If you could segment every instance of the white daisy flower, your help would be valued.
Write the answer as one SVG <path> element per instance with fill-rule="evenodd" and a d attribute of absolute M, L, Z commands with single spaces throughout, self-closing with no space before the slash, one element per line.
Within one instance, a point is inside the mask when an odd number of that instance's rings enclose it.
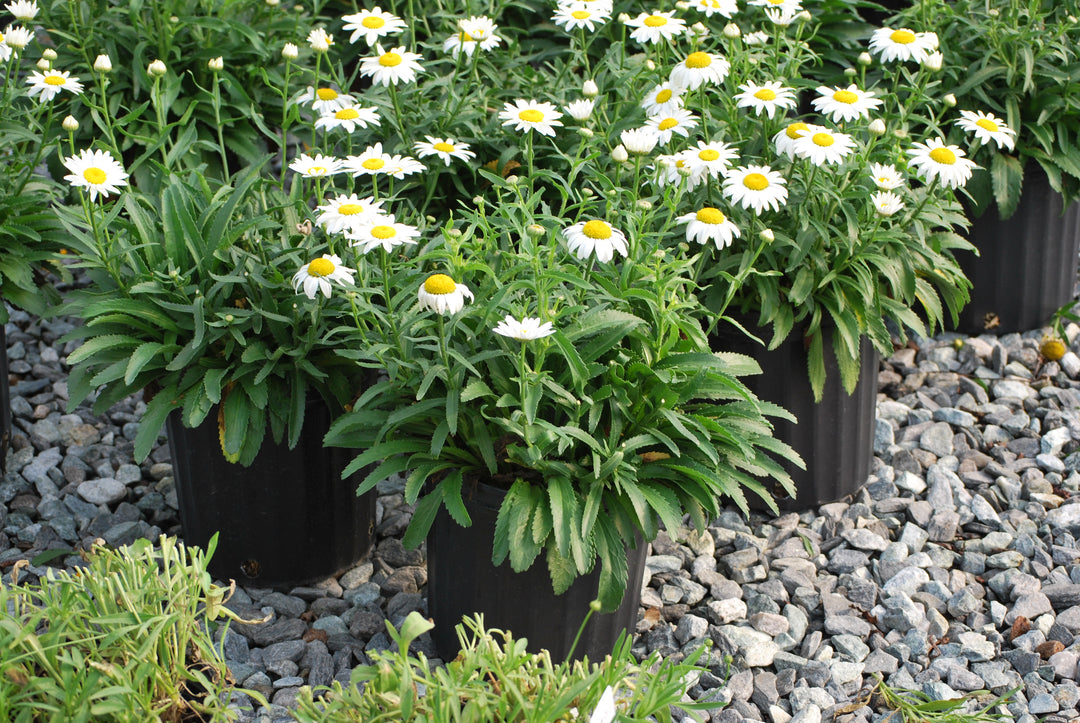
<path fill-rule="evenodd" d="M 649 153 L 654 149 L 658 142 L 659 136 L 657 131 L 653 127 L 645 126 L 647 127 L 624 130 L 620 134 L 620 139 L 623 146 L 629 154 L 638 155 L 644 155 Z"/>
<path fill-rule="evenodd" d="M 597 25 L 602 25 L 610 19 L 610 9 L 604 8 L 596 9 L 592 8 L 586 3 L 574 2 L 576 3 L 560 4 L 552 19 L 555 24 L 570 32 L 579 28 L 583 28 L 591 32 L 595 31 Z"/>
<path fill-rule="evenodd" d="M 553 322 L 542 322 L 540 318 L 524 317 L 520 321 L 511 315 L 507 315 L 493 328 L 493 332 L 500 335 L 522 341 L 529 341 L 545 337 L 555 333 Z"/>
<path fill-rule="evenodd" d="M 372 222 L 345 232 L 345 237 L 364 254 L 381 247 L 388 252 L 399 246 L 416 244 L 415 240 L 420 234 L 419 230 L 413 226 L 396 222 L 394 214 L 389 214 L 382 216 L 372 217 Z"/>
<path fill-rule="evenodd" d="M 426 141 L 419 141 L 414 143 L 414 147 L 421 158 L 434 155 L 444 162 L 444 165 L 449 166 L 454 158 L 467 162 L 475 157 L 475 153 L 469 150 L 469 144 L 456 142 L 453 138 L 437 138 L 425 135 Z"/>
<path fill-rule="evenodd" d="M 965 156 L 965 152 L 956 145 L 948 145 L 940 138 L 931 139 L 925 144 L 916 142 L 913 149 L 906 151 L 911 158 L 909 166 L 916 168 L 920 177 L 928 183 L 938 178 L 946 188 L 956 188 L 965 185 L 977 165 Z"/>
<path fill-rule="evenodd" d="M 801 11 L 781 8 L 769 8 L 765 10 L 766 17 L 776 26 L 786 27 L 792 24 L 793 21 L 801 15 Z"/>
<path fill-rule="evenodd" d="M 435 274 L 428 277 L 418 290 L 418 301 L 421 308 L 437 312 L 441 315 L 457 313 L 463 309 L 466 297 L 473 299 L 473 294 L 466 285 L 455 283 L 452 278 L 444 274 Z"/>
<path fill-rule="evenodd" d="M 694 241 L 704 246 L 712 240 L 718 249 L 723 249 L 731 245 L 734 239 L 740 237 L 740 230 L 717 208 L 706 206 L 694 213 L 687 214 L 677 217 L 676 221 L 681 224 L 687 224 L 686 233 L 686 241 Z"/>
<path fill-rule="evenodd" d="M 680 86 L 693 90 L 706 83 L 719 84 L 726 78 L 730 69 L 730 63 L 720 55 L 707 53 L 702 51 L 697 51 L 690 54 L 671 71 L 671 83 Z"/>
<path fill-rule="evenodd" d="M 0 33 L 0 61 L 6 62 L 12 56 L 13 48 L 6 43 L 6 36 L 2 33 Z"/>
<path fill-rule="evenodd" d="M 458 20 L 458 31 L 444 41 L 443 50 L 456 58 L 460 52 L 464 52 L 470 58 L 477 48 L 484 51 L 492 49 L 502 42 L 502 38 L 495 34 L 498 27 L 492 20 L 485 16 L 474 16 L 467 19 Z"/>
<path fill-rule="evenodd" d="M 649 116 L 646 120 L 646 126 L 655 129 L 658 136 L 658 144 L 667 145 L 675 134 L 685 137 L 689 137 L 689 132 L 698 126 L 698 119 L 693 113 L 683 109 L 678 109 L 670 114 Z"/>
<path fill-rule="evenodd" d="M 380 44 L 376 44 L 376 56 L 365 58 L 361 61 L 360 74 L 366 77 L 371 77 L 374 84 L 380 84 L 386 86 L 395 85 L 402 81 L 406 83 L 415 81 L 417 73 L 423 72 L 422 66 L 417 61 L 423 56 L 405 50 L 404 46 L 399 46 L 389 51 L 384 51 Z"/>
<path fill-rule="evenodd" d="M 1013 150 L 1016 132 L 1007 126 L 1003 120 L 991 114 L 980 111 L 976 112 L 961 110 L 959 115 L 963 116 L 954 123 L 966 131 L 972 132 L 979 141 L 986 144 L 992 141 L 1000 148 Z"/>
<path fill-rule="evenodd" d="M 384 172 L 385 174 L 397 179 L 402 179 L 407 176 L 427 170 L 425 165 L 415 159 L 408 156 L 394 154 L 389 160 Z"/>
<path fill-rule="evenodd" d="M 931 52 L 933 53 L 928 53 L 921 63 L 923 67 L 930 71 L 935 72 L 940 71 L 944 62 L 944 55 L 940 52 Z"/>
<path fill-rule="evenodd" d="M 799 157 L 807 159 L 816 166 L 841 163 L 855 148 L 854 140 L 849 135 L 823 128 L 804 131 L 794 143 L 795 154 Z"/>
<path fill-rule="evenodd" d="M 620 231 L 604 221 L 595 219 L 585 222 L 579 222 L 563 230 L 563 234 L 570 252 L 576 255 L 579 259 L 586 260 L 595 253 L 597 259 L 602 262 L 611 262 L 616 253 L 624 257 L 628 255 L 628 247 L 625 235 Z"/>
<path fill-rule="evenodd" d="M 333 37 L 322 28 L 314 28 L 309 33 L 307 37 L 307 41 L 312 50 L 316 52 L 327 52 L 333 43 Z"/>
<path fill-rule="evenodd" d="M 802 10 L 801 0 L 751 0 L 747 5 L 764 7 L 782 11 L 792 11 L 797 12 Z"/>
<path fill-rule="evenodd" d="M 47 70 L 44 74 L 35 70 L 26 78 L 26 83 L 31 86 L 27 91 L 28 98 L 38 95 L 41 102 L 51 101 L 61 90 L 66 90 L 75 95 L 82 94 L 83 86 L 76 77 L 70 75 L 68 71 Z"/>
<path fill-rule="evenodd" d="M 732 161 L 739 157 L 734 148 L 727 144 L 715 141 L 711 142 L 699 141 L 696 147 L 689 148 L 685 151 L 688 164 L 692 170 L 703 170 L 711 177 L 723 176 L 731 166 Z"/>
<path fill-rule="evenodd" d="M 296 293 L 300 293 L 302 286 L 304 295 L 313 300 L 320 290 L 327 299 L 331 296 L 332 288 L 331 281 L 343 286 L 354 285 L 353 275 L 357 271 L 341 266 L 342 260 L 336 255 L 325 254 L 320 258 L 316 259 L 300 268 L 293 277 L 292 282 Z"/>
<path fill-rule="evenodd" d="M 935 50 L 937 45 L 937 36 L 929 33 L 917 33 L 907 28 L 894 30 L 885 27 L 874 31 L 869 42 L 870 51 L 880 56 L 881 62 L 904 61 L 913 60 L 920 63 L 924 62 L 927 55 Z"/>
<path fill-rule="evenodd" d="M 753 209 L 759 216 L 767 207 L 776 210 L 787 203 L 787 191 L 783 176 L 778 172 L 772 170 L 767 166 L 749 165 L 729 171 L 723 183 L 723 194 L 730 200 L 747 209 Z"/>
<path fill-rule="evenodd" d="M 364 9 L 357 13 L 343 16 L 342 20 L 346 23 L 342 28 L 347 31 L 353 31 L 349 39 L 350 43 L 356 43 L 362 36 L 369 47 L 376 44 L 380 38 L 393 34 L 399 33 L 407 28 L 406 23 L 400 18 L 390 13 L 381 10 L 380 6 L 376 6 L 370 10 Z"/>
<path fill-rule="evenodd" d="M 879 191 L 871 194 L 871 200 L 878 214 L 887 217 L 892 215 L 904 208 L 904 204 L 899 196 L 891 191 Z"/>
<path fill-rule="evenodd" d="M 95 201 L 99 194 L 104 197 L 119 192 L 119 187 L 128 185 L 127 181 L 128 175 L 121 164 L 114 159 L 109 151 L 84 149 L 78 155 L 63 159 L 63 164 L 71 173 L 63 178 L 73 186 L 87 188 L 91 201 Z"/>
<path fill-rule="evenodd" d="M 563 125 L 559 119 L 562 115 L 552 103 L 520 99 L 510 103 L 504 103 L 504 108 L 499 114 L 503 126 L 514 126 L 517 131 L 526 132 L 534 129 L 541 134 L 549 136 L 555 136 L 554 127 Z"/>
<path fill-rule="evenodd" d="M 381 212 L 383 201 L 377 201 L 370 197 L 359 198 L 356 194 L 347 195 L 341 194 L 316 208 L 320 213 L 315 220 L 316 225 L 323 227 L 328 234 L 345 233 L 371 223 Z"/>
<path fill-rule="evenodd" d="M 23 50 L 33 39 L 33 31 L 25 27 L 13 25 L 8 25 L 3 34 L 3 43 L 18 52 Z"/>
<path fill-rule="evenodd" d="M 689 162 L 689 156 L 685 150 L 677 154 L 657 156 L 653 167 L 657 185 L 663 187 L 670 185 L 676 185 L 684 181 L 686 182 L 686 190 L 691 190 L 701 183 L 709 175 L 706 168 L 693 169 Z"/>
<path fill-rule="evenodd" d="M 748 33 L 743 36 L 743 42 L 749 46 L 757 46 L 764 45 L 769 41 L 770 37 L 765 31 L 755 31 L 754 32 Z"/>
<path fill-rule="evenodd" d="M 315 127 L 328 129 L 343 128 L 346 132 L 351 134 L 358 128 L 366 128 L 370 125 L 380 125 L 380 119 L 377 109 L 373 107 L 362 107 L 354 105 L 349 105 L 335 111 L 325 113 L 315 120 Z"/>
<path fill-rule="evenodd" d="M 374 175 L 386 173 L 393 161 L 393 156 L 383 152 L 382 144 L 379 142 L 367 148 L 359 155 L 351 155 L 346 157 L 342 164 L 342 169 L 346 172 L 352 173 L 355 177 L 363 175 Z"/>
<path fill-rule="evenodd" d="M 310 86 L 297 97 L 295 102 L 300 104 L 311 103 L 312 110 L 324 114 L 334 112 L 357 104 L 353 96 L 343 93 L 329 87 L 314 88 Z"/>
<path fill-rule="evenodd" d="M 834 123 L 853 120 L 868 116 L 870 111 L 875 109 L 882 105 L 883 101 L 875 97 L 874 92 L 861 90 L 856 85 L 852 84 L 845 88 L 821 86 L 816 89 L 820 95 L 811 102 L 814 109 L 823 114 L 828 115 Z"/>
<path fill-rule="evenodd" d="M 571 117 L 578 121 L 584 121 L 590 118 L 595 106 L 595 101 L 588 99 L 580 99 L 567 104 L 564 108 Z"/>
<path fill-rule="evenodd" d="M 333 175 L 342 171 L 342 161 L 332 156 L 325 156 L 321 154 L 317 154 L 313 157 L 303 153 L 289 164 L 289 168 L 305 177 L 325 177 Z"/>
<path fill-rule="evenodd" d="M 26 22 L 33 21 L 36 17 L 39 11 L 36 0 L 17 0 L 8 3 L 5 7 L 16 19 Z"/>
<path fill-rule="evenodd" d="M 704 13 L 707 17 L 711 17 L 715 14 L 719 14 L 729 19 L 738 12 L 738 6 L 736 0 L 691 0 L 690 5 L 696 10 Z"/>
<path fill-rule="evenodd" d="M 686 32 L 685 21 L 674 16 L 675 10 L 665 12 L 657 11 L 652 13 L 642 12 L 635 18 L 624 21 L 627 26 L 634 28 L 630 35 L 632 39 L 643 45 L 649 43 L 657 44 L 673 38 Z"/>
<path fill-rule="evenodd" d="M 781 81 L 768 81 L 761 85 L 750 81 L 738 87 L 742 92 L 734 96 L 737 101 L 737 107 L 752 108 L 759 118 L 764 112 L 771 120 L 778 110 L 792 109 L 796 107 L 795 91 L 782 85 Z"/>
<path fill-rule="evenodd" d="M 891 164 L 887 164 L 871 163 L 870 172 L 873 181 L 877 188 L 884 190 L 892 190 L 904 185 L 904 180 L 901 173 Z"/>
<path fill-rule="evenodd" d="M 670 115 L 683 106 L 681 97 L 686 89 L 670 82 L 665 82 L 654 87 L 640 104 L 648 115 Z"/>
<path fill-rule="evenodd" d="M 823 126 L 812 125 L 801 121 L 797 121 L 787 125 L 784 129 L 775 134 L 772 140 L 776 147 L 777 155 L 786 155 L 791 161 L 796 157 L 795 145 L 796 141 L 800 138 L 803 132 L 812 131 L 823 130 Z"/>

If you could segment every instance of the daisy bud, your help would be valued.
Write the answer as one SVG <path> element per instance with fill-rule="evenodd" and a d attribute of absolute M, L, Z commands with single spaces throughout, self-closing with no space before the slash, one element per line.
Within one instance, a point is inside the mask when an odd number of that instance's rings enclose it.
<path fill-rule="evenodd" d="M 1067 18 L 1069 22 L 1074 24 L 1078 22 L 1077 17 L 1072 15 L 1068 15 Z"/>
<path fill-rule="evenodd" d="M 97 56 L 93 65 L 93 69 L 98 72 L 107 73 L 112 70 L 111 60 L 107 54 L 101 54 Z"/>
<path fill-rule="evenodd" d="M 578 134 L 584 138 L 591 139 L 595 134 L 591 129 L 584 127 L 578 129 Z"/>
<path fill-rule="evenodd" d="M 770 228 L 766 228 L 759 233 L 760 238 L 767 243 L 772 243 L 775 239 L 774 233 Z"/>
<path fill-rule="evenodd" d="M 621 163 L 628 161 L 629 155 L 625 147 L 621 144 L 619 144 L 611 151 L 611 156 L 614 161 Z"/>
<path fill-rule="evenodd" d="M 292 43 L 286 43 L 282 50 L 282 57 L 288 60 L 293 60 L 297 58 L 299 53 L 298 46 Z"/>
<path fill-rule="evenodd" d="M 631 20 L 630 15 L 624 12 L 617 15 L 617 21 L 624 24 Z"/>
<path fill-rule="evenodd" d="M 546 230 L 541 224 L 531 224 L 526 227 L 526 232 L 531 238 L 538 239 L 544 237 L 546 234 Z"/>
<path fill-rule="evenodd" d="M 700 38 L 708 37 L 709 32 L 706 26 L 702 22 L 697 22 L 691 26 L 691 30 Z"/>
<path fill-rule="evenodd" d="M 884 134 L 887 129 L 885 123 L 881 118 L 872 120 L 868 127 L 868 130 L 871 135 L 880 136 Z"/>
<path fill-rule="evenodd" d="M 510 174 L 512 175 L 507 176 L 505 180 L 510 185 L 517 185 L 520 181 L 520 177 L 514 174 Z"/>
<path fill-rule="evenodd" d="M 853 68 L 845 68 L 843 72 L 846 78 L 851 78 L 855 76 L 858 72 Z"/>
<path fill-rule="evenodd" d="M 951 108 L 957 106 L 957 101 L 956 96 L 950 93 L 944 96 L 943 100 L 946 106 Z"/>
<path fill-rule="evenodd" d="M 223 57 L 219 56 L 220 57 L 213 58 L 208 61 L 208 67 L 210 70 L 215 72 L 222 71 L 224 67 Z"/>
<path fill-rule="evenodd" d="M 653 204 L 649 201 L 645 199 L 641 199 L 635 202 L 635 204 L 638 209 L 644 211 L 648 211 L 653 208 Z"/>
<path fill-rule="evenodd" d="M 899 139 L 906 139 L 908 136 L 908 131 L 904 128 L 898 128 L 893 131 L 894 136 Z"/>
<path fill-rule="evenodd" d="M 39 70 L 43 71 L 47 71 L 51 69 L 51 62 L 45 58 L 41 58 L 36 62 L 36 66 Z"/>
<path fill-rule="evenodd" d="M 599 93 L 598 87 L 594 80 L 589 79 L 583 82 L 582 92 L 585 97 L 590 98 L 596 97 Z"/>
<path fill-rule="evenodd" d="M 484 206 L 484 198 L 478 195 L 472 198 L 472 203 L 477 206 Z"/>
<path fill-rule="evenodd" d="M 77 119 L 70 115 L 68 115 L 63 119 L 62 123 L 62 127 L 65 131 L 72 132 L 78 129 L 79 123 Z"/>
<path fill-rule="evenodd" d="M 806 22 L 812 19 L 812 15 L 808 11 L 804 10 L 797 14 L 795 18 L 802 22 Z"/>
<path fill-rule="evenodd" d="M 684 166 L 677 167 L 676 171 L 680 176 L 685 178 L 689 177 L 692 173 L 692 169 L 684 165 Z"/>
<path fill-rule="evenodd" d="M 167 71 L 166 65 L 159 59 L 156 59 L 150 63 L 147 70 L 148 74 L 154 77 L 161 77 L 165 75 Z"/>
<path fill-rule="evenodd" d="M 46 48 L 42 53 L 42 57 L 50 61 L 55 61 L 58 57 L 56 51 L 50 48 Z"/>
<path fill-rule="evenodd" d="M 734 23 L 729 23 L 724 27 L 723 32 L 724 36 L 730 39 L 735 39 L 741 37 L 741 31 L 738 25 Z"/>
<path fill-rule="evenodd" d="M 680 0 L 675 3 L 676 8 L 680 10 L 688 10 L 690 7 L 690 3 L 685 0 Z"/>
<path fill-rule="evenodd" d="M 227 323 L 232 323 L 235 319 L 235 317 L 231 314 L 226 314 L 224 318 L 224 319 Z"/>
<path fill-rule="evenodd" d="M 646 68 L 650 71 L 652 71 L 656 69 L 656 65 L 654 61 L 650 59 L 649 58 L 646 62 Z"/>
<path fill-rule="evenodd" d="M 280 4 L 280 0 L 265 0 L 267 5 L 272 7 L 276 7 Z"/>
<path fill-rule="evenodd" d="M 429 224 L 434 225 L 437 221 L 437 220 L 434 216 L 428 215 L 425 216 L 425 221 Z"/>
<path fill-rule="evenodd" d="M 603 192 L 605 196 L 611 199 L 617 198 L 620 192 L 619 189 L 614 188 L 610 188 Z"/>
<path fill-rule="evenodd" d="M 461 229 L 451 228 L 453 229 L 448 229 L 445 233 L 449 238 L 454 239 L 460 239 L 463 235 Z M 475 197 L 473 200 L 478 203 L 475 205 L 481 205 L 483 201 L 480 197 Z"/>
<path fill-rule="evenodd" d="M 863 52 L 859 54 L 857 60 L 858 64 L 865 67 L 871 65 L 873 61 L 872 56 L 867 52 Z"/>
<path fill-rule="evenodd" d="M 582 191 L 582 195 L 586 198 L 592 198 L 596 193 L 590 188 L 584 188 Z"/>
<path fill-rule="evenodd" d="M 179 17 L 174 15 L 169 17 L 169 21 L 170 23 L 175 24 L 179 23 Z"/>
<path fill-rule="evenodd" d="M 999 15 L 999 11 L 995 8 L 991 8 L 988 12 L 988 14 L 992 17 L 996 17 Z"/>
<path fill-rule="evenodd" d="M 936 72 L 941 70 L 943 63 L 943 54 L 939 52 L 935 52 L 928 55 L 923 62 L 923 66 L 932 72 Z"/>

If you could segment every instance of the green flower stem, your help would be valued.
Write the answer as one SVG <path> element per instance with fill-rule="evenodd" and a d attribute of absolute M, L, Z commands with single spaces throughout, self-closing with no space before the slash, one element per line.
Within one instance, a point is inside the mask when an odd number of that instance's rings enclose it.
<path fill-rule="evenodd" d="M 221 104 L 220 81 L 219 73 L 215 70 L 212 74 L 213 78 L 213 85 L 212 100 L 218 143 L 218 148 L 224 176 L 225 184 L 228 185 L 231 179 L 227 157 L 224 143 L 223 128 L 221 121 Z"/>
<path fill-rule="evenodd" d="M 519 387 L 520 401 L 524 418 L 523 429 L 524 439 L 526 446 L 532 447 L 531 430 L 531 424 L 525 412 L 526 398 L 529 382 L 526 376 L 531 374 L 528 369 L 526 354 L 526 341 L 520 341 L 519 368 Z"/>
<path fill-rule="evenodd" d="M 106 72 L 99 72 L 100 80 L 98 87 L 101 97 L 101 105 L 100 110 L 106 132 L 109 138 L 111 149 L 118 160 L 121 158 L 121 150 L 116 138 L 114 131 L 113 120 L 109 111 L 106 90 L 108 81 Z"/>
<path fill-rule="evenodd" d="M 318 94 L 322 58 L 323 54 L 319 52 L 315 53 L 316 63 L 314 74 L 314 82 L 313 91 L 315 95 L 314 101 L 319 99 Z M 317 148 L 317 139 L 315 122 L 317 118 L 312 113 L 311 124 L 311 147 L 313 151 Z"/>
<path fill-rule="evenodd" d="M 288 90 L 290 77 L 292 66 L 292 61 L 286 57 L 285 62 L 284 84 L 281 90 L 282 103 L 281 118 L 281 164 L 280 187 L 284 189 L 286 174 L 288 168 L 287 155 L 287 139 L 288 129 L 291 124 L 289 120 Z"/>
<path fill-rule="evenodd" d="M 754 222 L 751 226 L 751 233 L 760 241 L 750 260 L 741 264 L 738 274 L 730 283 L 724 301 L 719 309 L 710 320 L 709 327 L 706 333 L 711 335 L 741 286 L 749 274 L 755 267 L 757 260 L 763 251 L 771 242 L 763 238 L 760 232 L 755 232 L 755 226 L 762 226 L 761 231 L 765 230 L 764 225 L 756 217 Z M 695 280 L 700 276 L 695 272 Z"/>
<path fill-rule="evenodd" d="M 46 145 L 43 141 L 37 144 L 33 161 L 26 167 L 25 172 L 14 192 L 12 196 L 18 196 L 22 191 L 33 175 L 42 158 Z M 54 116 L 54 103 L 47 103 L 46 119 L 42 129 L 41 139 L 45 139 L 49 137 L 49 132 L 51 128 Z"/>
<path fill-rule="evenodd" d="M 154 75 L 151 93 L 151 98 L 155 113 L 159 139 L 160 140 L 166 136 L 167 124 L 160 91 L 161 80 L 160 76 Z M 166 151 L 165 142 L 158 148 L 161 152 L 163 165 L 167 169 L 171 170 L 169 166 L 168 152 Z"/>
<path fill-rule="evenodd" d="M 390 253 L 383 248 L 380 251 L 380 257 L 382 276 L 384 302 L 386 310 L 386 315 L 390 328 L 391 339 L 386 339 L 387 343 L 391 341 L 403 356 L 405 353 L 402 345 L 399 331 L 392 303 L 392 297 L 390 285 Z"/>
<path fill-rule="evenodd" d="M 395 119 L 403 146 L 407 141 L 407 135 L 405 129 L 403 117 L 395 83 L 390 83 L 388 87 L 395 114 Z"/>
<path fill-rule="evenodd" d="M 533 188 L 534 180 L 534 156 L 533 133 L 531 129 L 526 131 L 525 135 L 526 143 L 526 153 L 528 177 L 528 181 L 530 192 Z"/>

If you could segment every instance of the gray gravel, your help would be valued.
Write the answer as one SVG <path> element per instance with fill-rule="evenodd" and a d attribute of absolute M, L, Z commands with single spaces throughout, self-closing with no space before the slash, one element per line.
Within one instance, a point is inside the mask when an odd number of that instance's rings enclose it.
<path fill-rule="evenodd" d="M 895 688 L 915 689 L 942 700 L 987 687 L 994 695 L 1020 688 L 1007 711 L 1020 723 L 1069 721 L 1080 716 L 1077 674 L 1080 647 L 1080 360 L 1076 326 L 1069 328 L 1070 352 L 1059 362 L 1044 362 L 1037 351 L 1044 331 L 972 338 L 946 334 L 899 350 L 881 365 L 872 475 L 852 499 L 773 519 L 727 511 L 701 537 L 683 529 L 656 539 L 650 551 L 634 650 L 641 657 L 655 650 L 681 657 L 707 638 L 714 642 L 709 669 L 689 688 L 690 697 L 725 702 L 712 721 L 786 723 L 883 721 L 885 712 L 855 705 L 879 675 Z M 143 464 L 135 465 L 131 450 L 144 402 L 130 397 L 98 416 L 86 404 L 67 414 L 66 357 L 77 345 L 56 342 L 71 326 L 67 319 L 40 320 L 16 311 L 6 328 L 15 424 L 6 477 L 0 483 L 0 570 L 6 583 L 12 563 L 50 549 L 85 546 L 98 537 L 113 545 L 180 532 L 168 447 L 161 443 Z M 371 651 L 390 647 L 383 621 L 399 624 L 411 610 L 425 611 L 425 552 L 404 550 L 399 540 L 411 513 L 396 483 L 379 487 L 373 554 L 341 576 L 285 592 L 241 586 L 229 606 L 246 617 L 271 617 L 263 626 L 234 626 L 220 642 L 236 683 L 263 693 L 274 707 L 244 714 L 244 720 L 284 721 L 300 686 L 343 680 Z M 251 704 L 245 695 L 235 695 L 237 707 Z M 426 635 L 417 644 L 434 656 Z M 52 564 L 78 564 L 71 555 Z"/>

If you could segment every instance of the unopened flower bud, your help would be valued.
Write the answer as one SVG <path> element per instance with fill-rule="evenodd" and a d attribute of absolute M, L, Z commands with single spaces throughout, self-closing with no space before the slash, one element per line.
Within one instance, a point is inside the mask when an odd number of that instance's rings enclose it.
<path fill-rule="evenodd" d="M 690 3 L 685 0 L 678 0 L 675 4 L 676 8 L 684 11 L 690 9 Z"/>
<path fill-rule="evenodd" d="M 451 228 L 445 232 L 448 237 L 454 239 L 460 239 L 463 234 L 461 230 L 456 228 Z M 480 200 L 480 202 L 476 204 L 479 205 L 482 203 L 482 199 L 480 197 L 476 197 L 474 201 Z"/>
<path fill-rule="evenodd" d="M 709 32 L 707 27 L 701 22 L 697 22 L 691 26 L 691 30 L 695 33 L 697 37 L 704 38 L 708 36 Z"/>
<path fill-rule="evenodd" d="M 936 72 L 941 70 L 943 63 L 943 54 L 939 52 L 935 52 L 926 56 L 923 65 L 925 68 L 933 72 Z"/>
<path fill-rule="evenodd" d="M 885 122 L 880 117 L 870 122 L 868 129 L 869 133 L 875 136 L 882 136 L 887 130 Z"/>
<path fill-rule="evenodd" d="M 161 77 L 165 75 L 167 71 L 166 65 L 159 59 L 156 59 L 150 63 L 148 67 L 148 74 L 154 77 Z"/>
<path fill-rule="evenodd" d="M 844 76 L 848 78 L 854 77 L 858 72 L 853 68 L 845 68 L 843 72 Z"/>
<path fill-rule="evenodd" d="M 1078 21 L 1077 17 L 1073 15 L 1068 15 L 1067 18 L 1069 22 L 1074 24 L 1078 22 Z"/>
<path fill-rule="evenodd" d="M 46 48 L 42 53 L 42 57 L 50 61 L 55 61 L 58 57 L 56 51 L 50 48 Z"/>
<path fill-rule="evenodd" d="M 178 16 L 173 15 L 169 17 L 169 22 L 172 24 L 177 24 L 181 21 L 180 20 Z"/>
<path fill-rule="evenodd" d="M 653 208 L 653 204 L 649 200 L 645 199 L 639 199 L 635 204 L 638 209 L 644 211 L 648 211 Z"/>
<path fill-rule="evenodd" d="M 537 239 L 541 238 L 546 235 L 546 229 L 542 225 L 533 223 L 527 226 L 526 229 L 527 234 L 532 238 Z"/>
<path fill-rule="evenodd" d="M 802 22 L 806 22 L 812 19 L 812 15 L 808 11 L 804 10 L 796 15 L 796 19 Z"/>
<path fill-rule="evenodd" d="M 988 14 L 992 17 L 996 17 L 999 15 L 999 11 L 995 8 L 991 8 L 990 10 L 989 8 Z"/>
<path fill-rule="evenodd" d="M 40 58 L 36 63 L 37 68 L 42 71 L 47 71 L 51 69 L 51 63 L 48 59 L 44 58 Z"/>
<path fill-rule="evenodd" d="M 93 69 L 98 72 L 107 73 L 112 70 L 111 60 L 107 54 L 101 54 L 97 56 L 93 65 Z"/>
<path fill-rule="evenodd" d="M 235 317 L 231 314 L 226 314 L 224 318 L 224 319 L 227 323 L 232 323 L 235 319 Z"/>
<path fill-rule="evenodd" d="M 762 230 L 759 234 L 760 238 L 767 243 L 772 243 L 775 239 L 774 233 L 771 229 L 767 228 Z"/>
<path fill-rule="evenodd" d="M 297 44 L 292 43 L 286 43 L 282 50 L 282 56 L 288 60 L 293 60 L 297 58 L 299 53 Z"/>
<path fill-rule="evenodd" d="M 645 64 L 647 69 L 650 71 L 652 71 L 656 69 L 656 65 L 654 61 L 650 59 L 648 59 Z"/>
<path fill-rule="evenodd" d="M 730 39 L 735 39 L 741 37 L 741 31 L 738 25 L 734 23 L 728 23 L 723 29 L 724 36 Z"/>
<path fill-rule="evenodd" d="M 896 128 L 893 132 L 894 137 L 901 139 L 906 139 L 908 136 L 908 131 L 904 128 Z"/>
<path fill-rule="evenodd" d="M 484 206 L 484 200 L 482 196 L 477 195 L 472 198 L 473 204 L 477 206 Z"/>
<path fill-rule="evenodd" d="M 520 181 L 520 177 L 515 174 L 508 175 L 505 180 L 508 184 L 513 185 L 517 185 Z"/>
<path fill-rule="evenodd" d="M 582 88 L 582 94 L 587 97 L 590 98 L 596 97 L 599 93 L 599 88 L 593 79 L 588 79 L 584 81 Z"/>
<path fill-rule="evenodd" d="M 595 196 L 595 192 L 590 188 L 587 187 L 582 190 L 582 195 L 586 198 L 591 198 Z"/>
<path fill-rule="evenodd" d="M 437 220 L 434 216 L 428 215 L 425 216 L 425 221 L 430 225 L 436 224 Z"/>
<path fill-rule="evenodd" d="M 956 96 L 950 93 L 943 97 L 943 101 L 947 107 L 954 107 L 957 105 L 957 101 Z"/>
<path fill-rule="evenodd" d="M 872 64 L 873 60 L 872 56 L 867 52 L 861 52 L 857 58 L 858 64 L 862 66 L 868 66 Z"/>
<path fill-rule="evenodd" d="M 693 173 L 692 169 L 684 165 L 676 167 L 676 171 L 682 178 L 687 178 Z"/>
<path fill-rule="evenodd" d="M 267 5 L 272 7 L 276 7 L 280 4 L 280 0 L 265 0 Z"/>
<path fill-rule="evenodd" d="M 613 188 L 609 188 L 602 193 L 609 198 L 613 199 L 617 198 L 620 192 L 619 189 Z"/>
<path fill-rule="evenodd" d="M 62 127 L 65 131 L 72 132 L 78 129 L 79 123 L 77 119 L 70 115 L 67 115 L 62 122 Z"/>
<path fill-rule="evenodd" d="M 619 144 L 611 151 L 611 156 L 614 161 L 621 163 L 628 161 L 629 155 L 625 147 L 621 144 Z"/>
<path fill-rule="evenodd" d="M 624 24 L 631 20 L 630 15 L 624 12 L 617 15 L 617 21 Z"/>
<path fill-rule="evenodd" d="M 581 136 L 587 139 L 591 139 L 595 135 L 593 131 L 586 127 L 580 127 L 577 132 Z"/>
<path fill-rule="evenodd" d="M 222 71 L 224 67 L 223 57 L 219 56 L 220 57 L 213 58 L 209 60 L 207 65 L 210 70 L 215 72 Z"/>

